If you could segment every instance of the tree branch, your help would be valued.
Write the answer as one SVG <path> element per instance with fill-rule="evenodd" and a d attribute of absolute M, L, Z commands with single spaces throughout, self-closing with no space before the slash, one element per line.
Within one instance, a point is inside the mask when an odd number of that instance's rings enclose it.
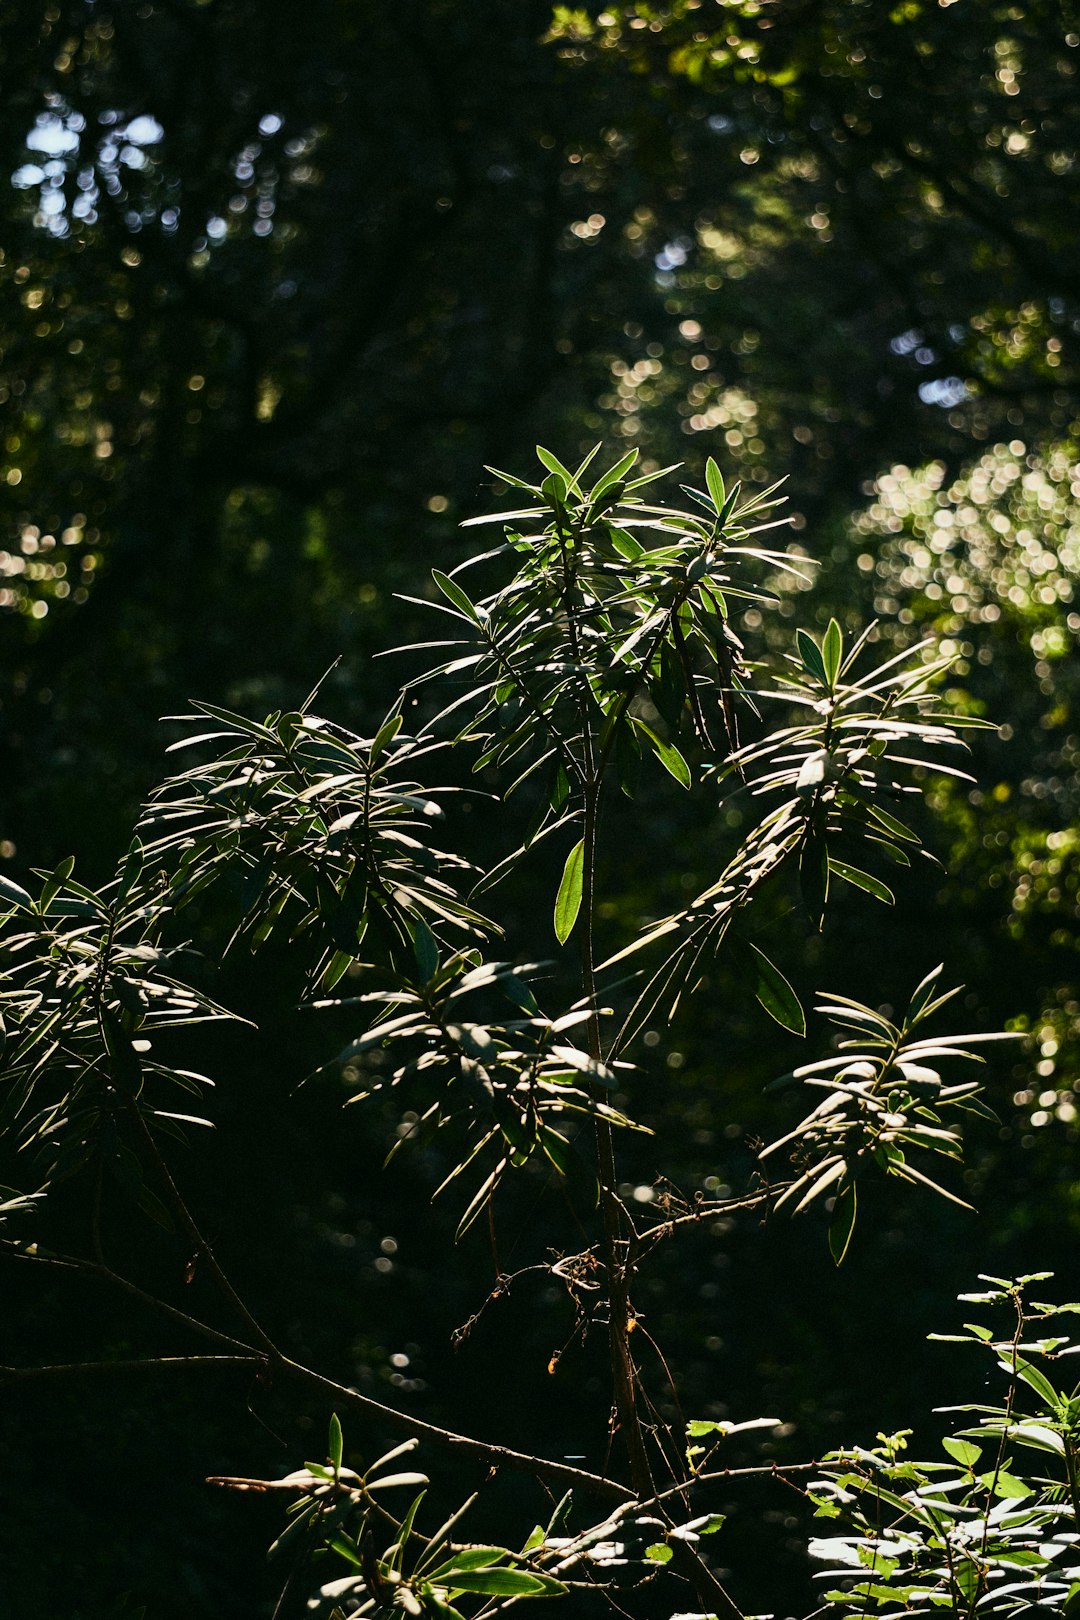
<path fill-rule="evenodd" d="M 217 1260 L 212 1248 L 192 1216 L 152 1135 L 134 1097 L 126 1099 L 128 1109 L 147 1154 L 154 1165 L 165 1188 L 174 1211 L 197 1253 L 203 1257 L 220 1291 L 233 1307 L 256 1340 L 271 1357 L 278 1359 L 279 1353 L 273 1341 L 253 1316 L 234 1288 Z"/>
<path fill-rule="evenodd" d="M 5 1244 L 0 1246 L 0 1254 L 7 1254 L 9 1258 L 71 1271 L 94 1277 L 108 1282 L 154 1309 L 212 1341 L 228 1346 L 243 1354 L 254 1354 L 253 1347 L 150 1293 L 104 1264 L 83 1259 L 79 1257 L 55 1254 L 38 1250 L 33 1253 Z"/>
<path fill-rule="evenodd" d="M 264 1368 L 267 1360 L 262 1354 L 220 1355 L 167 1356 L 20 1367 L 0 1363 L 0 1385 L 47 1379 L 59 1379 L 81 1375 L 120 1374 L 191 1368 L 197 1369 L 231 1367 Z"/>
<path fill-rule="evenodd" d="M 388 1426 L 492 1468 L 507 1466 L 563 1488 L 576 1488 L 594 1497 L 633 1503 L 636 1493 L 617 1481 L 559 1462 L 479 1440 L 429 1423 L 412 1415 L 400 1412 L 314 1371 L 279 1354 L 273 1358 L 273 1366 L 289 1379 L 318 1391 L 328 1398 L 377 1418 Z"/>

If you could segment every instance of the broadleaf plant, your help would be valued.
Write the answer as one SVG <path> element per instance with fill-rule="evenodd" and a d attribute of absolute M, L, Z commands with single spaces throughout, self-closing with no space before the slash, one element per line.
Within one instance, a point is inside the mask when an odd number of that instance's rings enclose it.
<path fill-rule="evenodd" d="M 1030 1298 L 1031 1290 L 1050 1275 L 1038 1272 L 1016 1280 L 984 1277 L 985 1288 L 960 1298 L 985 1320 L 966 1324 L 963 1333 L 932 1336 L 968 1346 L 990 1360 L 989 1376 L 998 1387 L 979 1403 L 952 1409 L 967 1416 L 960 1429 L 942 1441 L 943 1458 L 919 1462 L 908 1456 L 910 1431 L 878 1436 L 878 1445 L 833 1453 L 806 1492 L 819 1518 L 830 1521 L 829 1533 L 810 1542 L 811 1555 L 824 1566 L 826 1612 L 875 1616 L 897 1613 L 1000 1616 L 1074 1614 L 1080 1601 L 1080 1390 L 1070 1357 L 1079 1349 L 1070 1336 L 1080 1304 L 1056 1305 Z"/>
<path fill-rule="evenodd" d="M 672 1582 L 672 1605 L 711 1615 L 739 1615 L 703 1544 L 724 1522 L 708 1494 L 728 1435 L 775 1426 L 775 1419 L 691 1420 L 684 1450 L 652 1422 L 635 1299 L 652 1257 L 705 1218 L 829 1205 L 831 1253 L 839 1263 L 854 1239 L 857 1187 L 868 1175 L 959 1198 L 922 1166 L 960 1158 L 956 1115 L 982 1108 L 971 1068 L 984 1037 L 925 1031 L 950 1000 L 933 968 L 898 1021 L 838 993 L 819 1005 L 840 1044 L 792 1076 L 816 1094 L 811 1113 L 763 1152 L 751 1180 L 729 1193 L 633 1209 L 620 1192 L 617 1136 L 632 1128 L 639 1036 L 657 1013 L 669 1020 L 720 949 L 752 1001 L 793 1036 L 806 1036 L 798 963 L 753 938 L 766 896 L 817 931 L 840 884 L 888 904 L 880 862 L 902 868 L 921 842 L 902 814 L 926 771 L 958 774 L 959 721 L 939 694 L 949 664 L 925 645 L 878 662 L 873 625 L 848 645 L 835 620 L 819 642 L 801 626 L 777 669 L 734 632 L 731 608 L 776 609 L 768 581 L 785 572 L 806 582 L 806 561 L 784 549 L 776 489 L 746 492 L 708 461 L 704 489 L 685 488 L 679 505 L 660 504 L 633 451 L 597 474 L 594 452 L 574 471 L 543 449 L 539 483 L 500 473 L 518 505 L 471 521 L 501 530 L 497 544 L 433 579 L 423 602 L 449 634 L 415 649 L 398 700 L 365 739 L 303 705 L 257 719 L 199 702 L 176 749 L 188 762 L 152 794 L 114 880 L 98 892 L 76 882 L 71 861 L 40 875 L 37 893 L 2 880 L 2 1131 L 36 1159 L 32 1191 L 5 1190 L 0 1252 L 19 1262 L 71 1271 L 153 1307 L 167 1322 L 213 1342 L 213 1356 L 144 1357 L 130 1365 L 240 1366 L 330 1413 L 328 1457 L 272 1480 L 215 1476 L 219 1486 L 289 1495 L 291 1512 L 274 1557 L 287 1566 L 282 1599 L 328 1615 L 481 1617 L 527 1597 L 629 1605 L 655 1579 Z M 576 1300 L 580 1333 L 603 1333 L 610 1384 L 610 1463 L 603 1473 L 426 1422 L 296 1361 L 225 1270 L 177 1180 L 174 1143 L 208 1120 L 172 1106 L 175 1091 L 203 1107 L 210 1079 L 178 1063 L 182 1026 L 227 1018 L 182 934 L 187 915 L 213 919 L 222 951 L 277 946 L 294 964 L 300 1011 L 334 1029 L 311 1085 L 345 1085 L 349 1100 L 400 1099 L 399 1146 L 440 1135 L 462 1235 L 495 1202 L 506 1179 L 536 1169 L 579 1183 L 580 1251 L 533 1256 Z M 646 771 L 652 794 L 693 794 L 710 822 L 730 800 L 743 806 L 714 879 L 677 912 L 643 924 L 598 960 L 602 838 L 614 838 Z M 512 1545 L 459 1539 L 469 1496 L 439 1529 L 428 1520 L 425 1475 L 397 1464 L 418 1445 L 426 1458 L 525 1472 L 560 1502 Z M 182 1234 L 230 1314 L 227 1328 L 136 1283 L 102 1245 L 101 1198 L 133 1203 Z M 550 840 L 560 871 L 546 914 L 555 962 L 525 960 L 497 907 L 500 886 Z M 1067 1409 L 1017 1347 L 1009 1368 L 1045 1406 L 1036 1420 L 983 1413 L 976 1428 L 1071 1457 Z M 453 849 L 463 761 L 497 805 L 511 853 Z M 90 1214 L 88 1243 L 60 1253 L 34 1227 L 58 1178 L 82 1187 Z M 861 1488 L 847 1463 L 816 1490 L 822 1512 L 849 1511 Z M 406 1435 L 402 1445 L 367 1469 L 347 1447 L 367 1428 Z M 1008 1502 L 1013 1474 L 1000 1465 L 990 1494 Z M 878 1573 L 859 1602 L 876 1602 L 892 1577 Z M 922 1556 L 909 1534 L 890 1569 Z M 9 1382 L 58 1370 L 7 1366 Z M 876 1532 L 857 1517 L 857 1556 Z"/>

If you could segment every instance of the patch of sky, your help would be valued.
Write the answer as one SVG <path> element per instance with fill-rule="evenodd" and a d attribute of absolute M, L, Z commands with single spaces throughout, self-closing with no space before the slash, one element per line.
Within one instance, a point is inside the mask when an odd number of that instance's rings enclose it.
<path fill-rule="evenodd" d="M 94 223 L 101 181 L 111 196 L 122 195 L 121 168 L 134 172 L 149 167 L 148 149 L 164 140 L 164 126 L 150 113 L 140 113 L 130 117 L 121 109 L 103 109 L 96 118 L 103 131 L 96 139 L 93 152 L 81 152 L 85 121 L 81 114 L 68 107 L 60 96 L 49 96 L 47 109 L 38 114 L 24 141 L 27 149 L 38 160 L 23 163 L 12 173 L 11 182 L 19 190 L 41 189 L 34 222 L 54 236 L 67 234 L 71 217 L 86 223 Z M 64 185 L 81 154 L 85 166 L 79 169 L 76 179 L 79 194 L 69 205 Z"/>
<path fill-rule="evenodd" d="M 127 142 L 139 147 L 157 144 L 164 138 L 164 129 L 154 117 L 148 114 L 140 114 L 130 121 L 122 133 Z"/>
<path fill-rule="evenodd" d="M 659 272 L 669 272 L 686 264 L 690 250 L 693 244 L 690 238 L 681 236 L 668 243 L 664 247 L 655 257 L 654 263 Z"/>
<path fill-rule="evenodd" d="M 956 376 L 932 379 L 920 384 L 918 391 L 920 399 L 923 403 L 950 410 L 970 397 L 969 391 L 963 379 Z"/>
<path fill-rule="evenodd" d="M 924 337 L 921 331 L 913 328 L 898 335 L 890 341 L 890 349 L 897 355 L 906 356 L 924 344 Z"/>
<path fill-rule="evenodd" d="M 63 118 L 55 112 L 44 112 L 38 115 L 35 124 L 26 137 L 26 145 L 29 150 L 43 153 L 50 157 L 69 155 L 79 149 L 79 134 L 84 127 L 84 121 L 78 113 L 69 113 Z"/>

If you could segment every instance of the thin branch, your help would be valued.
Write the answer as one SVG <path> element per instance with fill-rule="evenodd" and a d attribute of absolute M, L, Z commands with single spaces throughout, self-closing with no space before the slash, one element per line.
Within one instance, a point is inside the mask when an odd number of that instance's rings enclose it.
<path fill-rule="evenodd" d="M 263 1369 L 267 1359 L 261 1354 L 244 1355 L 163 1356 L 22 1367 L 0 1364 L 0 1385 L 47 1379 L 60 1379 L 84 1375 L 121 1374 L 181 1369 L 219 1369 L 223 1367 L 241 1367 Z"/>
<path fill-rule="evenodd" d="M 785 1483 L 787 1474 L 819 1471 L 823 1465 L 820 1461 L 814 1460 L 806 1462 L 786 1464 L 771 1463 L 728 1469 L 722 1469 L 693 1474 L 681 1484 L 670 1487 L 658 1493 L 655 1497 L 636 1505 L 641 1509 L 647 1509 L 699 1485 L 739 1478 L 764 1477 L 776 1478 Z"/>
<path fill-rule="evenodd" d="M 276 1360 L 280 1356 L 277 1347 L 239 1296 L 218 1261 L 209 1242 L 200 1230 L 179 1190 L 136 1101 L 133 1097 L 125 1100 L 144 1147 L 164 1186 L 173 1209 L 196 1251 L 204 1260 L 220 1291 L 233 1307 L 254 1337 L 267 1353 Z"/>
<path fill-rule="evenodd" d="M 736 1211 L 752 1209 L 769 1202 L 777 1194 L 786 1189 L 790 1182 L 780 1182 L 738 1198 L 701 1204 L 683 1214 L 671 1217 L 640 1234 L 639 1241 L 642 1251 L 642 1256 L 662 1241 L 673 1234 L 675 1230 L 690 1225 L 700 1225 L 711 1219 Z"/>
<path fill-rule="evenodd" d="M 618 1193 L 612 1128 L 610 1122 L 598 1116 L 595 1123 L 609 1306 L 609 1354 L 616 1410 L 636 1492 L 641 1496 L 655 1489 L 635 1397 L 636 1370 L 628 1339 L 631 1316 L 625 1227 L 635 1231 Z M 593 936 L 597 845 L 597 822 L 603 775 L 598 771 L 590 721 L 588 685 L 579 673 L 576 680 L 583 753 L 583 876 L 579 926 L 582 988 L 589 1016 L 586 1028 L 589 1053 L 599 1064 L 602 1052 L 597 1003 Z M 578 535 L 572 554 L 561 526 L 558 532 L 563 564 L 563 605 L 573 665 L 579 671 L 583 668 L 576 627 L 574 593 L 577 582 L 572 560 L 578 556 Z"/>
<path fill-rule="evenodd" d="M 112 1362 L 75 1364 L 63 1370 L 71 1374 L 124 1368 L 151 1369 L 159 1359 L 166 1364 L 250 1365 L 316 1390 L 340 1405 L 359 1410 L 389 1427 L 469 1458 L 490 1468 L 511 1467 L 557 1486 L 564 1491 L 571 1487 L 598 1498 L 632 1503 L 635 1493 L 618 1482 L 569 1465 L 489 1443 L 439 1427 L 407 1413 L 400 1412 L 285 1357 L 277 1350 L 258 1350 L 231 1339 L 146 1292 L 99 1264 L 70 1256 L 32 1255 L 10 1249 L 5 1251 L 13 1257 L 104 1279 L 202 1334 L 239 1347 L 244 1353 L 233 1356 L 173 1358 L 148 1358 L 128 1363 Z M 23 1376 L 21 1369 L 0 1367 L 0 1378 Z M 26 1375 L 45 1375 L 31 1368 Z"/>
<path fill-rule="evenodd" d="M 215 1328 L 190 1314 L 150 1293 L 105 1265 L 75 1257 L 39 1251 L 32 1253 L 6 1245 L 0 1245 L 0 1254 L 5 1254 L 14 1259 L 76 1272 L 108 1282 L 149 1306 L 204 1337 L 243 1353 L 254 1354 L 252 1346 Z"/>
<path fill-rule="evenodd" d="M 621 1483 L 566 1464 L 479 1440 L 429 1423 L 412 1415 L 398 1411 L 278 1354 L 273 1359 L 274 1368 L 284 1376 L 319 1392 L 335 1401 L 377 1418 L 388 1426 L 493 1468 L 507 1466 L 567 1489 L 574 1487 L 594 1497 L 631 1503 L 635 1493 Z"/>

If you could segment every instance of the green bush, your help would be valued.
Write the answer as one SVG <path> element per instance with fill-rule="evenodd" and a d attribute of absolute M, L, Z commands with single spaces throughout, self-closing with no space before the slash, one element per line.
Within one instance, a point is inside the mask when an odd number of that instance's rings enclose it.
<path fill-rule="evenodd" d="M 41 1166 L 38 1191 L 6 1193 L 3 1246 L 14 1260 L 75 1275 L 153 1310 L 183 1346 L 196 1333 L 210 1349 L 4 1369 L 6 1380 L 238 1369 L 331 1416 L 327 1456 L 273 1479 L 215 1475 L 217 1485 L 284 1498 L 290 1516 L 273 1549 L 283 1571 L 277 1613 L 483 1615 L 520 1598 L 562 1595 L 738 1615 L 709 1554 L 723 1521 L 710 1492 L 734 1477 L 724 1446 L 732 1433 L 777 1427 L 774 1418 L 670 1420 L 657 1386 L 680 1384 L 635 1307 L 640 1279 L 701 1222 L 812 1207 L 825 1211 L 834 1260 L 848 1252 L 864 1179 L 890 1177 L 953 1198 L 961 1116 L 980 1112 L 977 1045 L 1000 1037 L 938 1033 L 952 992 L 932 964 L 898 1016 L 830 992 L 816 1009 L 834 1028 L 830 1047 L 777 1082 L 806 1093 L 806 1116 L 760 1153 L 745 1186 L 628 1200 L 618 1171 L 619 1138 L 639 1127 L 641 1041 L 648 1025 L 677 1026 L 680 1006 L 718 952 L 751 1002 L 794 1037 L 806 1034 L 806 1014 L 769 938 L 798 917 L 819 931 L 837 885 L 891 904 L 884 872 L 922 852 L 907 811 L 928 772 L 959 776 L 963 724 L 938 691 L 948 663 L 922 646 L 878 660 L 874 625 L 848 643 L 834 620 L 819 641 L 800 628 L 776 668 L 734 634 L 732 608 L 776 609 L 769 582 L 806 566 L 772 544 L 777 495 L 728 489 L 715 462 L 682 507 L 654 503 L 633 451 L 599 477 L 541 450 L 542 483 L 497 475 L 520 494 L 521 508 L 492 516 L 501 540 L 449 576 L 433 571 L 440 637 L 405 653 L 423 661 L 370 739 L 301 708 L 257 721 L 202 703 L 181 746 L 194 761 L 153 794 L 115 879 L 98 892 L 77 882 L 68 859 L 30 893 L 4 879 L 4 1133 Z M 420 1420 L 299 1360 L 225 1267 L 176 1174 L 174 1144 L 197 1134 L 211 1081 L 186 1054 L 214 1048 L 188 1027 L 226 1022 L 207 957 L 241 947 L 284 954 L 311 1012 L 335 1032 L 314 1085 L 344 1084 L 353 1103 L 378 1098 L 400 1111 L 394 1149 L 439 1142 L 460 1233 L 487 1217 L 510 1179 L 556 1175 L 565 1185 L 581 1245 L 555 1250 L 541 1227 L 524 1270 L 548 1271 L 574 1300 L 576 1334 L 606 1344 L 607 1386 L 591 1404 L 589 1445 L 607 1432 L 608 1462 L 598 1471 Z M 1028 1357 L 1064 1353 L 1060 1338 L 1028 1346 L 1021 1290 L 998 1284 L 1021 1324 L 1005 1348 L 988 1330 L 969 1330 L 997 1351 L 1010 1383 L 1004 1407 L 982 1410 L 972 1432 L 998 1448 L 987 1473 L 973 1439 L 946 1443 L 962 1475 L 901 1461 L 901 1440 L 786 1471 L 818 1513 L 848 1521 L 852 1534 L 817 1543 L 859 1578 L 829 1599 L 861 1613 L 932 1607 L 967 1614 L 1065 1602 L 1074 1518 L 1072 1407 Z M 628 930 L 604 885 L 610 856 L 631 841 L 643 791 L 696 794 L 703 826 L 720 827 L 729 844 L 708 886 L 674 910 Z M 118 1250 L 116 1213 L 134 1206 L 181 1239 L 218 1298 L 210 1313 L 178 1304 L 166 1280 L 144 1285 Z M 539 932 L 514 904 L 492 917 L 498 886 L 555 850 L 548 961 L 522 960 L 513 936 Z M 463 757 L 496 809 L 471 841 L 461 814 Z M 520 1509 L 519 1474 L 554 1500 L 511 1535 L 484 1530 Z M 1035 1440 L 1058 1460 L 1052 1478 L 1026 1480 L 1006 1452 Z M 458 1489 L 462 1469 L 498 1474 L 482 1500 Z M 359 1458 L 386 1431 L 406 1438 L 373 1464 Z M 1030 1391 L 1043 1406 L 1028 1420 L 1016 1400 Z M 500 1266 L 493 1297 L 515 1284 Z M 411 1463 L 421 1448 L 435 1483 Z"/>

